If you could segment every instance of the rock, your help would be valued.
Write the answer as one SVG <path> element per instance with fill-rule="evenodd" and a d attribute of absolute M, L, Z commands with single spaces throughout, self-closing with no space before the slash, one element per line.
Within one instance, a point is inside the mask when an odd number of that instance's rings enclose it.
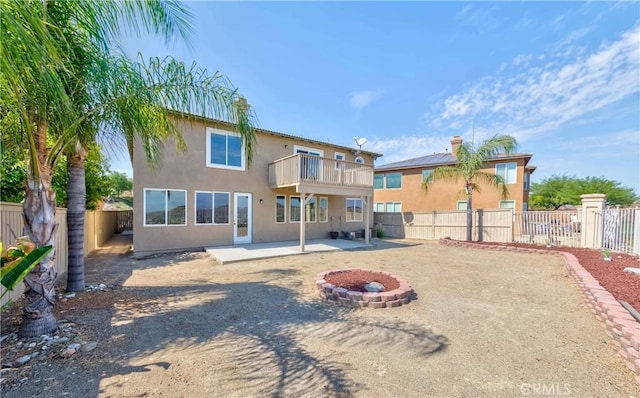
<path fill-rule="evenodd" d="M 104 284 L 99 284 L 98 289 L 102 291 L 103 291 L 108 287 Z"/>
<path fill-rule="evenodd" d="M 80 351 L 83 352 L 89 352 L 93 350 L 98 346 L 97 342 L 91 342 L 89 343 L 84 344 L 80 347 Z"/>
<path fill-rule="evenodd" d="M 68 348 L 75 350 L 78 350 L 81 346 L 81 344 L 79 343 L 73 343 L 69 345 Z"/>
<path fill-rule="evenodd" d="M 69 339 L 68 337 L 60 337 L 53 340 L 54 345 L 56 343 L 66 343 L 70 340 Z"/>
<path fill-rule="evenodd" d="M 60 357 L 65 358 L 65 359 L 70 357 L 76 353 L 76 350 L 72 348 L 67 348 L 67 349 L 60 353 Z"/>
<path fill-rule="evenodd" d="M 3 371 L 4 369 L 5 368 L 12 368 L 14 367 L 13 362 L 5 362 L 7 363 L 3 363 L 2 365 Z"/>
<path fill-rule="evenodd" d="M 74 292 L 72 292 L 67 294 L 66 293 L 65 298 L 74 298 L 76 297 L 76 293 Z"/>
<path fill-rule="evenodd" d="M 23 365 L 28 362 L 31 358 L 31 356 L 29 355 L 25 355 L 15 360 L 13 364 L 14 367 L 19 367 Z"/>
<path fill-rule="evenodd" d="M 34 342 L 33 342 L 29 344 L 28 347 L 29 348 L 35 348 L 37 344 Z"/>
<path fill-rule="evenodd" d="M 381 292 L 385 290 L 385 286 L 380 283 L 376 282 L 371 282 L 364 286 L 364 289 L 368 292 Z"/>
<path fill-rule="evenodd" d="M 640 275 L 640 268 L 638 268 L 626 267 L 623 271 L 628 273 L 632 273 Z"/>

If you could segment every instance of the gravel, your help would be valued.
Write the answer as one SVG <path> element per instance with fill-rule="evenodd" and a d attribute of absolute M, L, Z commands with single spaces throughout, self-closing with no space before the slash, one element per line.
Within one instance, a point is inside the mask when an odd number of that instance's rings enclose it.
<path fill-rule="evenodd" d="M 640 387 L 617 353 L 617 349 L 582 301 L 580 294 L 566 273 L 561 257 L 447 247 L 436 243 L 375 239 L 375 247 L 353 251 L 322 253 L 220 265 L 203 253 L 186 253 L 136 260 L 112 250 L 92 256 L 86 270 L 87 283 L 109 287 L 81 292 L 73 299 L 62 298 L 56 308 L 57 317 L 73 326 L 59 330 L 59 337 L 70 337 L 63 345 L 97 343 L 93 351 L 78 351 L 67 358 L 45 354 L 2 372 L 2 397 L 117 397 L 121 396 L 222 397 L 348 397 L 425 397 L 514 397 L 537 390 L 582 397 L 639 397 Z M 383 311 L 347 309 L 320 301 L 315 291 L 313 275 L 335 268 L 364 268 L 385 271 L 408 279 L 417 294 L 409 305 Z M 19 311 L 14 308 L 3 316 L 1 336 L 12 334 L 19 325 Z M 9 337 L 2 342 L 2 360 L 13 350 L 24 350 L 30 340 L 17 349 L 17 338 Z"/>

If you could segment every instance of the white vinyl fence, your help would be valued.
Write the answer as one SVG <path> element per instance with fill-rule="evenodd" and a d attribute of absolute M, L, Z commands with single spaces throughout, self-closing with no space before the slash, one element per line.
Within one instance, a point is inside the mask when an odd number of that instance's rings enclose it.
<path fill-rule="evenodd" d="M 581 247 L 581 223 L 578 210 L 571 210 L 569 211 L 539 211 L 517 212 L 514 215 L 514 229 L 513 242 L 544 245 L 549 244 L 559 246 Z"/>
<path fill-rule="evenodd" d="M 633 253 L 640 254 L 640 209 L 636 208 L 607 208 L 596 214 L 600 217 L 599 224 L 602 229 L 602 249 L 608 249 L 615 252 Z"/>

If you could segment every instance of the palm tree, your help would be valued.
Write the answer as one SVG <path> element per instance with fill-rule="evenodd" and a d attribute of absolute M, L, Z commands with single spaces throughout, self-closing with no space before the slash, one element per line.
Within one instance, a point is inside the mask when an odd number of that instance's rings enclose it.
<path fill-rule="evenodd" d="M 427 192 L 430 185 L 437 181 L 448 181 L 459 182 L 461 179 L 464 183 L 461 193 L 467 197 L 466 221 L 466 241 L 472 241 L 472 196 L 474 191 L 480 193 L 483 184 L 500 190 L 503 198 L 507 197 L 509 193 L 504 180 L 501 176 L 484 171 L 489 161 L 500 155 L 507 155 L 513 152 L 517 147 L 517 142 L 514 137 L 506 135 L 496 135 L 475 147 L 472 142 L 463 142 L 459 147 L 456 154 L 457 163 L 453 166 L 439 166 L 423 180 L 423 187 Z"/>
<path fill-rule="evenodd" d="M 1 135 L 26 143 L 29 155 L 29 165 L 24 206 L 25 233 L 39 246 L 56 244 L 55 193 L 51 186 L 52 169 L 63 154 L 71 154 L 71 196 L 84 193 L 84 149 L 96 139 L 99 133 L 111 138 L 119 134 L 125 136 L 130 153 L 135 142 L 143 145 L 148 158 L 156 159 L 164 139 L 174 135 L 178 147 L 184 149 L 184 143 L 174 123 L 172 112 L 214 117 L 233 121 L 244 140 L 249 155 L 253 153 L 255 138 L 248 109 L 233 106 L 239 94 L 219 72 L 212 76 L 193 65 L 189 68 L 180 62 L 170 58 L 132 61 L 110 53 L 108 44 L 122 21 L 169 37 L 176 31 L 186 35 L 190 15 L 178 1 L 115 2 L 106 0 L 56 2 L 34 0 L 17 2 L 0 1 L 0 27 L 4 35 L 0 49 L 0 92 L 2 101 L 1 116 L 10 122 L 0 123 Z M 52 309 L 55 302 L 53 255 L 49 255 L 25 278 L 27 303 L 20 332 L 21 336 L 36 336 L 57 330 L 57 325 Z M 83 220 L 75 219 L 70 228 L 74 230 L 72 251 L 75 260 L 84 258 L 76 252 L 82 249 Z M 83 286 L 83 264 L 76 262 L 70 265 L 74 286 Z M 70 210 L 76 218 L 84 215 L 84 200 L 74 200 Z M 70 36 L 70 25 L 79 34 Z M 77 64 L 77 54 L 86 58 Z"/>

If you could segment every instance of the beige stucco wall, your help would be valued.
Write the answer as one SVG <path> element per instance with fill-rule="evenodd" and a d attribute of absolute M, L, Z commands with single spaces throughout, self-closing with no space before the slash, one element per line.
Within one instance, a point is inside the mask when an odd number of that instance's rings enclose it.
<path fill-rule="evenodd" d="M 457 201 L 466 199 L 465 195 L 461 193 L 463 186 L 462 180 L 456 183 L 447 181 L 437 181 L 430 186 L 426 192 L 422 187 L 422 171 L 426 168 L 402 169 L 402 189 L 374 189 L 374 202 L 385 202 L 400 201 L 402 205 L 402 211 L 411 212 L 442 210 L 457 210 Z M 516 183 L 507 185 L 509 192 L 509 197 L 505 200 L 515 200 L 515 211 L 522 211 L 524 202 L 528 202 L 528 191 L 524 188 L 525 158 L 502 161 L 497 163 L 517 162 L 516 176 Z M 494 209 L 499 208 L 499 203 L 502 199 L 500 190 L 487 185 L 483 185 L 480 192 L 473 192 L 472 207 L 476 209 Z M 491 174 L 495 173 L 495 162 L 491 162 L 484 171 Z M 386 171 L 384 172 L 376 172 L 376 174 L 387 173 L 395 171 Z"/>
<path fill-rule="evenodd" d="M 281 194 L 287 195 L 287 215 L 288 219 L 289 195 L 296 195 L 294 188 L 280 189 L 271 189 L 268 184 L 268 164 L 276 160 L 294 154 L 294 144 L 324 150 L 324 157 L 334 158 L 334 152 L 344 153 L 347 161 L 354 161 L 356 157 L 352 153 L 328 144 L 320 145 L 292 138 L 273 135 L 257 130 L 257 147 L 252 166 L 243 171 L 206 167 L 206 127 L 229 129 L 214 122 L 202 121 L 178 122 L 188 150 L 184 153 L 176 151 L 174 142 L 166 143 L 160 164 L 154 170 L 148 166 L 144 154 L 139 145 L 135 146 L 133 163 L 134 179 L 134 251 L 141 256 L 152 252 L 190 249 L 233 244 L 233 196 L 235 192 L 252 194 L 252 243 L 299 239 L 300 224 L 287 222 L 283 224 L 275 223 L 275 196 Z M 186 189 L 187 224 L 183 226 L 144 226 L 144 188 Z M 226 225 L 195 225 L 195 191 L 217 191 L 230 193 L 230 223 Z M 346 196 L 317 195 L 329 197 L 329 218 L 333 217 L 333 228 L 338 230 L 341 217 L 343 231 L 353 231 L 364 228 L 364 222 L 345 223 Z M 331 229 L 331 222 L 321 223 L 306 223 L 306 239 L 327 238 Z M 372 156 L 361 154 L 366 164 L 373 165 Z M 372 213 L 373 209 L 371 205 L 370 225 L 373 219 Z M 373 188 L 369 196 L 373 197 Z"/>

